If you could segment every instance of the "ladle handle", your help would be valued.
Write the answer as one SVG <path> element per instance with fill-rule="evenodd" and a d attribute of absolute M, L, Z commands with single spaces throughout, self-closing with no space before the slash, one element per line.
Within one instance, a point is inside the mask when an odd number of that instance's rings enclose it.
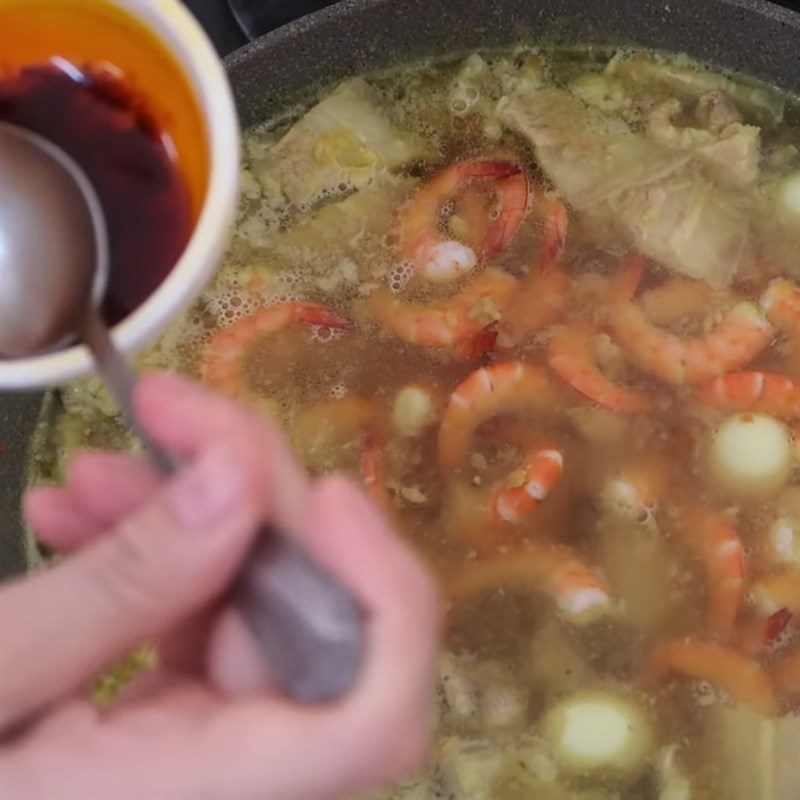
<path fill-rule="evenodd" d="M 348 589 L 319 564 L 291 537 L 268 525 L 259 532 L 250 555 L 231 587 L 231 599 L 260 645 L 274 676 L 286 693 L 295 700 L 309 703 L 335 700 L 350 689 L 358 676 L 365 648 L 364 616 L 360 606 Z M 106 326 L 96 313 L 91 312 L 83 334 L 100 372 L 119 406 L 142 441 L 147 454 L 162 475 L 171 476 L 182 468 L 181 461 L 150 439 L 136 422 L 131 401 L 137 378 L 113 344 Z"/>

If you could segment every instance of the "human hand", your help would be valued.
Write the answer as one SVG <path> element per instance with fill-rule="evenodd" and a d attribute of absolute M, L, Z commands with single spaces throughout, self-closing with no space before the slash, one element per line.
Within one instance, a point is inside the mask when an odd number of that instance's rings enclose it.
<path fill-rule="evenodd" d="M 155 375 L 142 378 L 136 395 L 137 418 L 155 439 L 190 462 L 181 475 L 163 484 L 142 459 L 126 454 L 86 453 L 75 458 L 65 488 L 33 490 L 25 499 L 25 516 L 44 542 L 70 555 L 60 565 L 0 588 L 0 795 L 6 800 L 69 798 L 115 800 L 332 799 L 370 790 L 399 778 L 416 768 L 427 751 L 440 614 L 434 584 L 412 553 L 395 536 L 361 491 L 344 478 L 330 477 L 309 483 L 295 462 L 283 434 L 271 423 L 175 377 Z M 298 535 L 313 554 L 353 591 L 367 612 L 368 655 L 356 688 L 340 702 L 319 706 L 301 707 L 280 696 L 270 684 L 268 667 L 238 615 L 219 598 L 248 551 L 258 524 L 269 521 Z M 148 640 L 159 642 L 160 668 L 134 681 L 113 708 L 99 711 L 86 697 L 86 682 L 130 649 Z"/>

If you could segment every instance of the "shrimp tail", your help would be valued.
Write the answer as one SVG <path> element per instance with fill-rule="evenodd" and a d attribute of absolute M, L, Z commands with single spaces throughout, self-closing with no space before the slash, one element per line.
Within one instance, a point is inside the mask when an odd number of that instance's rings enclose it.
<path fill-rule="evenodd" d="M 453 353 L 455 358 L 461 360 L 472 360 L 477 359 L 493 349 L 498 337 L 498 327 L 496 323 L 490 323 L 477 334 L 473 337 L 457 343 L 453 348 Z"/>
<path fill-rule="evenodd" d="M 563 614 L 577 624 L 585 624 L 611 612 L 612 606 L 608 587 L 600 575 L 581 560 L 571 548 L 561 545 L 534 544 L 529 542 L 523 550 L 498 555 L 463 566 L 447 583 L 448 595 L 452 600 L 460 600 L 502 587 L 511 588 L 531 589 L 548 594 Z"/>
<path fill-rule="evenodd" d="M 604 375 L 596 364 L 592 350 L 592 342 L 596 331 L 590 327 L 576 324 L 565 328 L 557 333 L 550 341 L 547 353 L 548 364 L 559 377 L 576 391 L 604 408 L 617 413 L 628 414 L 640 414 L 652 411 L 655 406 L 653 399 L 643 392 L 617 385 Z"/>
<path fill-rule="evenodd" d="M 361 469 L 363 483 L 366 490 L 378 507 L 388 512 L 391 508 L 391 500 L 386 485 L 386 469 L 384 451 L 385 442 L 384 437 L 376 428 L 367 431 L 364 435 L 362 442 Z"/>
<path fill-rule="evenodd" d="M 719 635 L 726 636 L 732 632 L 742 605 L 744 594 L 745 573 L 744 550 L 738 533 L 719 513 L 698 510 L 684 514 L 684 521 L 676 528 L 688 546 L 699 560 L 705 573 L 708 599 L 708 619 L 710 628 Z"/>
<path fill-rule="evenodd" d="M 527 518 L 531 513 L 548 495 L 560 478 L 563 467 L 563 453 L 553 446 L 545 449 L 538 449 L 530 455 L 525 466 L 511 475 L 507 484 L 495 490 L 492 502 L 495 519 L 499 522 L 515 524 Z"/>

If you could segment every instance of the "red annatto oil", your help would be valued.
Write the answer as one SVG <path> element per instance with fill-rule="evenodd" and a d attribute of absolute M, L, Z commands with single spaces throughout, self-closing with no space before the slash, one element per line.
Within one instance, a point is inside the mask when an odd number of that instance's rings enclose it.
<path fill-rule="evenodd" d="M 205 191 L 208 159 L 204 125 L 191 90 L 176 63 L 155 38 L 135 20 L 107 3 L 76 3 L 67 0 L 57 3 L 31 3 L 0 2 L 0 119 L 34 131 L 63 149 L 83 170 L 95 188 L 105 214 L 111 254 L 109 284 L 104 310 L 108 323 L 117 323 L 144 302 L 170 272 L 189 240 Z M 69 34 L 81 26 L 77 40 Z"/>

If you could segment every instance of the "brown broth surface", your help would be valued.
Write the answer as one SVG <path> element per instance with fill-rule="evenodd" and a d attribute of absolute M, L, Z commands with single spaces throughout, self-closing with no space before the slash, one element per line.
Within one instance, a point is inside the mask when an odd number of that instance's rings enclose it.
<path fill-rule="evenodd" d="M 601 575 L 609 590 L 611 611 L 597 621 L 579 622 L 558 609 L 541 576 L 524 587 L 500 581 L 493 589 L 451 604 L 445 650 L 466 671 L 476 693 L 507 687 L 524 707 L 515 722 L 498 726 L 477 710 L 458 716 L 448 698 L 447 677 L 439 687 L 439 752 L 429 773 L 390 797 L 490 799 L 458 786 L 459 769 L 445 743 L 476 741 L 500 754 L 532 738 L 548 753 L 539 724 L 548 707 L 579 690 L 594 689 L 620 694 L 641 706 L 653 730 L 653 747 L 635 776 L 520 772 L 510 763 L 480 768 L 494 772 L 486 791 L 491 797 L 666 800 L 670 797 L 715 800 L 725 795 L 732 755 L 720 732 L 741 724 L 744 738 L 760 739 L 774 722 L 742 711 L 742 702 L 715 682 L 672 674 L 654 683 L 646 678 L 647 666 L 659 642 L 687 637 L 740 650 L 745 623 L 753 614 L 749 588 L 773 571 L 768 530 L 780 519 L 797 520 L 800 509 L 797 463 L 783 491 L 757 502 L 726 493 L 710 478 L 706 453 L 724 413 L 697 404 L 693 387 L 671 386 L 635 367 L 609 335 L 607 298 L 631 248 L 623 236 L 603 237 L 571 206 L 562 264 L 571 284 L 563 315 L 511 346 L 500 338 L 477 358 L 456 357 L 451 349 L 408 344 L 370 318 L 368 297 L 385 286 L 405 302 L 427 305 L 456 294 L 481 270 L 492 266 L 523 281 L 539 264 L 544 221 L 532 206 L 508 248 L 458 281 L 433 285 L 400 253 L 398 216 L 426 181 L 454 162 L 477 157 L 513 159 L 526 169 L 534 196 L 553 189 L 527 140 L 495 123 L 493 91 L 504 93 L 540 62 L 526 53 L 485 57 L 500 89 L 485 88 L 472 113 L 454 113 L 472 86 L 459 65 L 429 66 L 369 80 L 398 126 L 427 142 L 429 153 L 392 169 L 378 168 L 364 187 L 342 184 L 306 207 L 285 201 L 269 159 L 286 128 L 275 124 L 245 135 L 244 192 L 234 242 L 215 282 L 143 364 L 173 367 L 207 380 L 205 361 L 222 328 L 242 335 L 236 382 L 235 392 L 285 425 L 298 455 L 313 475 L 341 470 L 360 480 L 365 433 L 379 431 L 390 515 L 399 533 L 428 560 L 445 585 L 471 565 L 535 548 L 562 546 Z M 437 440 L 442 411 L 459 385 L 475 370 L 517 360 L 547 376 L 553 397 L 543 406 L 511 409 L 479 425 L 462 467 L 447 470 L 438 463 Z M 688 510 L 700 508 L 731 526 L 742 543 L 746 575 L 736 627 L 721 636 L 709 622 L 709 576 L 703 560 L 682 533 Z M 554 374 L 546 356 L 552 338 L 574 323 L 592 326 L 594 355 L 606 376 L 653 399 L 652 413 L 624 415 L 601 409 Z M 547 446 L 563 453 L 564 471 L 548 496 L 520 524 L 499 523 L 489 508 L 495 488 L 509 485 L 530 451 Z M 759 300 L 776 271 L 768 267 L 709 295 L 701 313 L 675 317 L 667 329 L 680 336 L 705 335 L 736 303 Z M 788 97 L 783 121 L 761 122 L 762 169 L 780 176 L 797 169 L 796 101 Z M 350 322 L 346 329 L 296 322 L 268 335 L 251 336 L 249 325 L 262 310 L 300 302 L 317 302 Z M 611 481 L 655 468 L 662 486 L 647 518 L 633 519 L 603 499 Z M 536 80 L 573 90 L 583 75 L 600 75 L 608 57 L 593 51 L 563 51 L 542 56 Z M 401 435 L 392 421 L 396 396 L 410 384 L 425 386 L 435 399 L 438 420 L 418 436 Z M 61 449 L 83 443 L 102 406 L 90 385 L 64 394 Z M 778 332 L 747 369 L 769 371 L 798 380 L 796 344 Z M 797 621 L 792 617 L 781 634 L 752 656 L 763 670 L 797 649 Z M 626 88 L 631 97 L 621 112 L 635 129 L 669 89 Z M 444 236 L 468 241 L 457 197 L 431 223 Z M 673 276 L 650 261 L 636 299 Z M 367 420 L 342 412 L 354 398 L 365 398 L 374 410 Z M 766 786 L 775 764 L 752 756 L 750 771 Z M 669 794 L 664 787 L 676 770 L 691 786 L 690 794 Z M 796 711 L 796 699 L 775 690 L 783 723 Z M 478 200 L 491 208 L 494 196 L 491 182 L 480 183 Z M 743 120 L 756 125 L 760 112 L 743 107 Z M 45 456 L 40 465 L 52 480 L 59 472 Z M 671 746 L 678 767 L 663 767 Z"/>

